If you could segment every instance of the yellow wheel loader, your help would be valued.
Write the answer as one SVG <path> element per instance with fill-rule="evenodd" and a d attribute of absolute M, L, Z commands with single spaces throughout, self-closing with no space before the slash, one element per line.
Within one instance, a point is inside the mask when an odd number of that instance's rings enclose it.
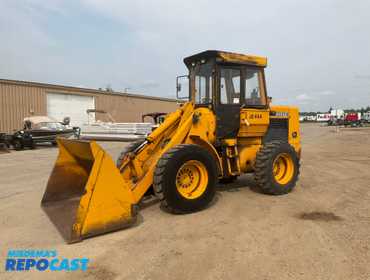
<path fill-rule="evenodd" d="M 48 182 L 41 204 L 43 209 L 68 243 L 77 242 L 87 237 L 124 228 L 134 223 L 138 210 L 138 205 L 145 195 L 152 191 L 166 208 L 175 213 L 188 213 L 203 209 L 211 202 L 215 195 L 217 181 L 230 182 L 243 173 L 254 173 L 257 185 L 263 193 L 275 195 L 286 194 L 294 188 L 299 174 L 299 163 L 301 151 L 298 109 L 291 107 L 270 105 L 270 100 L 266 91 L 264 69 L 267 64 L 267 58 L 219 51 L 207 51 L 185 58 L 184 62 L 189 70 L 188 102 L 183 103 L 176 111 L 167 115 L 163 123 L 142 141 L 134 143 L 125 149 L 115 164 L 109 155 L 95 142 L 58 139 L 59 155 Z"/>

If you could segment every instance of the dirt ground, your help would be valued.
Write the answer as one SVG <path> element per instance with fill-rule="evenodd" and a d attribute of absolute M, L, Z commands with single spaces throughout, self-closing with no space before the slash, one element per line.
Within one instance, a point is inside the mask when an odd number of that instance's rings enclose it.
<path fill-rule="evenodd" d="M 370 279 L 370 129 L 348 129 L 335 132 L 334 128 L 320 126 L 316 124 L 303 124 L 302 129 L 303 155 L 300 180 L 295 190 L 287 196 L 267 196 L 253 191 L 251 176 L 243 176 L 235 183 L 221 188 L 212 206 L 201 212 L 188 215 L 171 215 L 160 209 L 157 202 L 140 211 L 141 221 L 138 226 L 86 240 L 67 246 L 39 206 L 47 180 L 57 154 L 57 148 L 42 148 L 30 151 L 14 152 L 0 155 L 0 233 L 1 255 L 0 279 L 187 279 L 310 279 Z M 5 272 L 5 258 L 9 249 L 34 249 L 57 250 L 60 257 L 73 258 L 86 257 L 90 259 L 88 271 L 84 272 Z M 102 144 L 115 157 L 122 147 L 121 143 Z"/>

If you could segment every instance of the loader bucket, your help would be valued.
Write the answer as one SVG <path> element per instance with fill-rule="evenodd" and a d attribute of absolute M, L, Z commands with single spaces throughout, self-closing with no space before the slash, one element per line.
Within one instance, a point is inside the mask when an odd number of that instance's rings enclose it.
<path fill-rule="evenodd" d="M 136 221 L 136 208 L 133 202 L 133 196 L 129 182 L 125 181 L 116 167 L 112 159 L 99 145 L 94 142 L 87 142 L 75 140 L 58 139 L 59 154 L 52 172 L 49 179 L 41 204 L 42 208 L 68 244 L 69 243 L 80 241 L 84 238 L 116 230 L 130 225 Z"/>

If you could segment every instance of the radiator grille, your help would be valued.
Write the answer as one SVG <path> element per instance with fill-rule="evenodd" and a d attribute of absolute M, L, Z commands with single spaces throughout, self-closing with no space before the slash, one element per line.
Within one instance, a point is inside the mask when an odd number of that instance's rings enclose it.
<path fill-rule="evenodd" d="M 288 141 L 288 119 L 284 118 L 285 119 L 277 119 L 273 118 L 275 119 L 270 119 L 270 123 L 267 132 L 264 137 L 263 140 L 264 143 L 269 142 L 275 140 Z"/>

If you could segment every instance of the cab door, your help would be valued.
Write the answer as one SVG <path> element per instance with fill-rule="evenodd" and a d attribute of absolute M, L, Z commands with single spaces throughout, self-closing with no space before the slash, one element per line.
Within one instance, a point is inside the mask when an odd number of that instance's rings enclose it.
<path fill-rule="evenodd" d="M 240 125 L 241 93 L 241 67 L 234 67 L 222 66 L 219 68 L 218 81 L 217 85 L 218 87 L 218 97 L 216 103 L 215 109 L 216 119 L 216 135 L 217 139 L 236 138 L 238 134 Z"/>
<path fill-rule="evenodd" d="M 238 136 L 241 137 L 259 137 L 264 136 L 268 128 L 270 121 L 270 111 L 267 99 L 264 76 L 263 68 L 249 66 L 245 66 L 244 71 L 243 79 L 242 83 L 244 91 L 244 97 L 242 107 L 240 114 L 240 128 Z"/>

